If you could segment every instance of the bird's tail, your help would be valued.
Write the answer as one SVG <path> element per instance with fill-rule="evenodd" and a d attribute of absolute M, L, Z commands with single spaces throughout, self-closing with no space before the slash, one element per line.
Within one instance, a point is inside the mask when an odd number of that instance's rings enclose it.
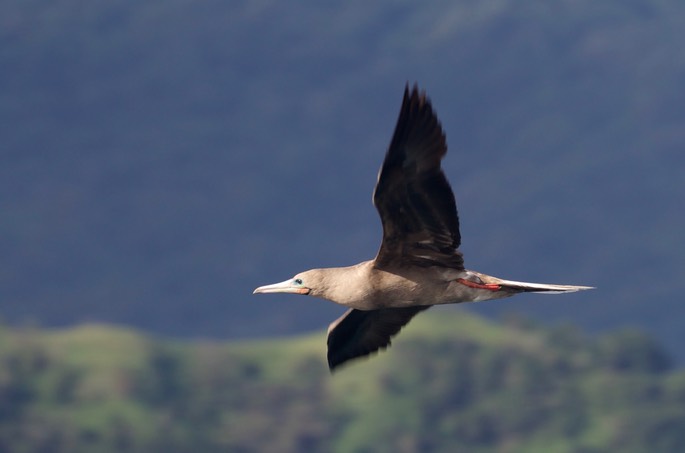
<path fill-rule="evenodd" d="M 554 294 L 574 292 L 583 290 L 594 289 L 594 287 L 585 286 L 565 285 L 523 282 L 498 279 L 497 283 L 505 290 L 509 290 L 516 293 L 523 292 L 545 293 L 550 294 Z"/>

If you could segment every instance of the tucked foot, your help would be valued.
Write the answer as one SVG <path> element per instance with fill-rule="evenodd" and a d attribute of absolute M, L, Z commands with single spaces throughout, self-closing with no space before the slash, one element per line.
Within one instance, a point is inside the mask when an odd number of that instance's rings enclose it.
<path fill-rule="evenodd" d="M 493 291 L 498 291 L 502 289 L 500 285 L 496 284 L 481 284 L 474 282 L 461 278 L 456 281 L 464 285 L 472 288 L 488 290 Z"/>

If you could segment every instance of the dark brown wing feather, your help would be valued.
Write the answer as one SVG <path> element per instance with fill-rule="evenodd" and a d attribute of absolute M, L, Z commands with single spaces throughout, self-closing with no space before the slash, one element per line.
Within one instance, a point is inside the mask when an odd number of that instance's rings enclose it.
<path fill-rule="evenodd" d="M 453 193 L 440 165 L 441 161 L 447 150 L 445 136 L 439 121 L 424 93 L 415 86 L 410 92 L 407 86 L 395 132 L 381 168 L 373 197 L 374 204 L 379 212 L 383 226 L 383 240 L 375 262 L 381 267 L 396 261 L 424 266 L 439 265 L 463 269 L 463 257 L 457 249 L 461 241 L 457 211 Z"/>
<path fill-rule="evenodd" d="M 430 306 L 416 306 L 418 307 L 390 308 L 365 311 L 354 309 L 348 310 L 345 314 L 330 325 L 328 331 L 328 360 L 330 371 L 349 360 L 368 355 L 378 350 L 388 347 L 391 343 L 391 338 L 417 314 Z"/>

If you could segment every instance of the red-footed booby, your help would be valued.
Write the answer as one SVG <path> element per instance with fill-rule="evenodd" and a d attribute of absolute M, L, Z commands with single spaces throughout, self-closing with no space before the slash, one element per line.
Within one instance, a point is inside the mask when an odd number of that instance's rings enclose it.
<path fill-rule="evenodd" d="M 375 259 L 347 267 L 314 269 L 303 272 L 284 282 L 258 287 L 253 293 L 291 293 L 318 297 L 349 307 L 348 311 L 328 327 L 328 363 L 331 371 L 349 360 L 365 356 L 390 345 L 391 338 L 417 314 L 433 305 L 480 301 L 503 298 L 522 292 L 563 293 L 585 290 L 592 287 L 521 282 L 506 280 L 465 269 L 462 254 L 458 249 L 461 241 L 455 198 L 441 167 L 441 161 L 447 150 L 445 135 L 428 98 L 416 86 L 410 91 L 407 85 L 394 134 L 380 171 L 372 200 L 380 215 L 383 228 L 382 243 Z"/>

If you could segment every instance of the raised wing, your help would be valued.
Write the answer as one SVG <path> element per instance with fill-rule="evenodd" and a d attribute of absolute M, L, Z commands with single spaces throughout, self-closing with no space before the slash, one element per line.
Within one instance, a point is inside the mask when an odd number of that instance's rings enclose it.
<path fill-rule="evenodd" d="M 384 349 L 391 344 L 391 337 L 395 335 L 419 312 L 429 308 L 429 306 L 416 306 L 418 307 L 391 308 L 363 311 L 355 309 L 351 309 L 329 326 L 328 333 L 328 364 L 331 371 L 349 360 L 368 355 L 380 349 Z"/>
<path fill-rule="evenodd" d="M 457 211 L 454 196 L 440 164 L 447 150 L 445 136 L 439 121 L 424 93 L 415 86 L 411 91 L 406 86 L 400 114 L 392 140 L 379 174 L 373 197 L 373 201 L 380 215 L 383 226 L 383 240 L 376 259 L 379 266 L 389 265 L 395 261 L 423 266 L 440 265 L 456 268 L 463 268 L 463 257 L 457 249 L 461 241 Z"/>

